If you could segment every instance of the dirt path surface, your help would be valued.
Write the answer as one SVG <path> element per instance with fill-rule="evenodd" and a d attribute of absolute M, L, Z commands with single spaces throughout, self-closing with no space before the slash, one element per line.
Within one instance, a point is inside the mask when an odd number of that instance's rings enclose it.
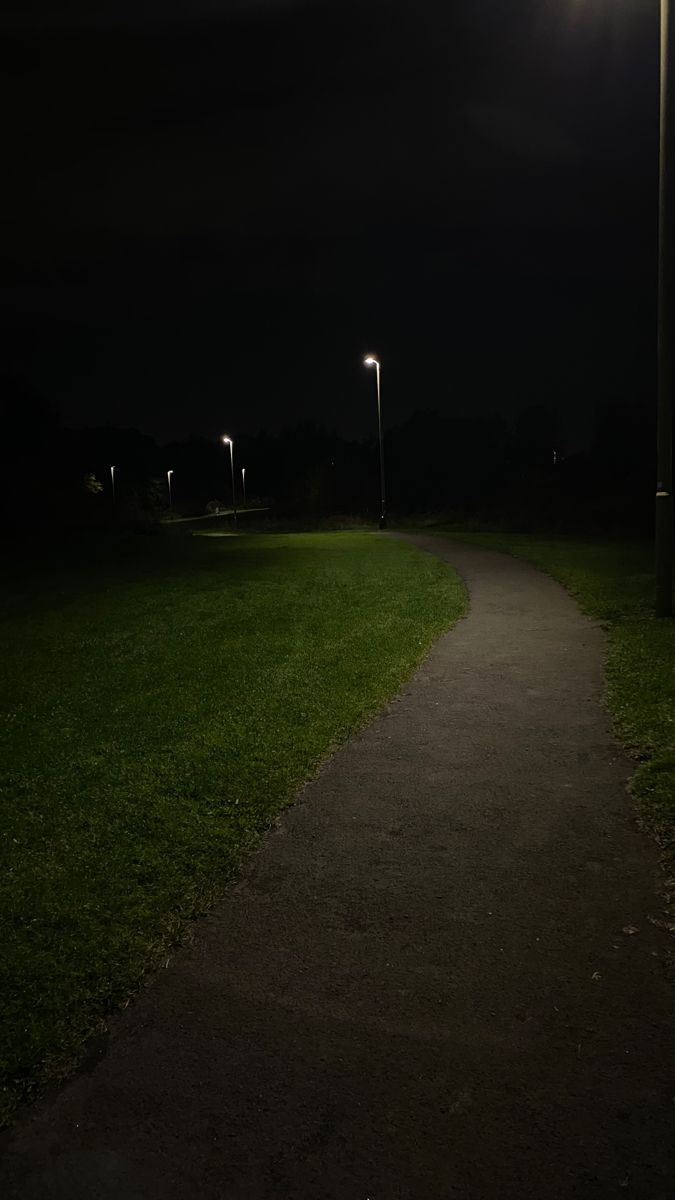
<path fill-rule="evenodd" d="M 114 1025 L 104 1050 L 57 1094 L 23 1116 L 3 1142 L 0 1194 L 7 1200 L 423 1200 L 547 1200 L 625 1196 L 647 1200 L 675 1199 L 675 1022 L 666 960 L 670 940 L 647 920 L 659 911 L 656 851 L 637 826 L 625 788 L 631 767 L 613 742 L 601 701 L 603 636 L 558 585 L 525 564 L 492 552 L 418 536 L 414 543 L 447 559 L 467 579 L 471 612 L 436 648 L 387 710 L 341 750 L 282 818 L 238 884 L 197 928 L 195 938 Z"/>

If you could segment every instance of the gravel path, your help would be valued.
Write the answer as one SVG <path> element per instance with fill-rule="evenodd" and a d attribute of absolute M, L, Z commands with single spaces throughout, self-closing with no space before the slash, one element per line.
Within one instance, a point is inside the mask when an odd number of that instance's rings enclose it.
<path fill-rule="evenodd" d="M 601 700 L 603 636 L 556 583 L 516 559 L 435 538 L 409 539 L 453 563 L 469 584 L 471 612 L 445 637 L 385 712 L 338 752 L 267 839 L 240 882 L 196 929 L 195 939 L 120 1018 L 76 1078 L 21 1119 L 3 1141 L 0 1195 L 11 1200 L 526 1200 L 610 1197 L 671 1200 L 675 1197 L 675 1022 L 666 959 L 670 940 L 647 920 L 659 911 L 656 851 L 637 827 L 625 785 L 631 767 L 613 741 Z"/>

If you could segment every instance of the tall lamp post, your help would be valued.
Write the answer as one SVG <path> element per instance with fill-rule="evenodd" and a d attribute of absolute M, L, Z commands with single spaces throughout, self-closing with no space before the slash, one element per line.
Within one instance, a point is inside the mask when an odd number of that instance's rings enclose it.
<path fill-rule="evenodd" d="M 232 499 L 234 524 L 236 525 L 237 521 L 237 514 L 235 488 L 234 463 L 233 454 L 233 440 L 229 437 L 224 435 L 222 438 L 222 442 L 230 447 L 231 480 L 232 490 Z"/>
<path fill-rule="evenodd" d="M 667 154 L 668 119 L 672 117 L 669 81 L 669 54 L 670 26 L 669 0 L 660 0 L 659 176 L 658 259 L 658 373 L 657 426 L 657 476 L 655 532 L 656 584 L 656 617 L 668 617 L 673 615 L 672 581 L 673 555 L 672 440 L 672 396 L 674 380 L 673 355 L 674 320 L 675 316 L 673 270 L 673 216 L 668 210 L 675 202 L 675 196 L 671 192 Z"/>
<path fill-rule="evenodd" d="M 369 367 L 374 366 L 376 370 L 376 377 L 379 447 L 380 475 L 380 514 L 379 527 L 382 529 L 386 528 L 386 513 L 385 478 L 382 424 L 381 411 L 381 384 L 380 379 L 381 365 L 378 359 L 371 355 L 364 358 L 364 364 Z"/>
<path fill-rule="evenodd" d="M 243 507 L 246 508 L 246 489 L 245 478 L 246 468 L 242 468 L 241 472 L 242 476 L 243 503 Z"/>
<path fill-rule="evenodd" d="M 169 503 L 170 511 L 172 508 L 172 487 L 171 478 L 174 472 L 172 468 L 167 471 L 168 492 L 169 498 Z"/>
<path fill-rule="evenodd" d="M 111 474 L 112 496 L 113 507 L 114 506 L 116 497 L 115 494 L 115 467 L 113 464 L 110 469 Z"/>

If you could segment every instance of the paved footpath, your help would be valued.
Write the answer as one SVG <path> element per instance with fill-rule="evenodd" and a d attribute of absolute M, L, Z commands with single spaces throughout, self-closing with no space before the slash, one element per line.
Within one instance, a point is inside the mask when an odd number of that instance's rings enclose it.
<path fill-rule="evenodd" d="M 648 922 L 658 911 L 657 852 L 637 827 L 625 786 L 631 767 L 613 742 L 601 701 L 603 637 L 559 586 L 524 563 L 478 549 L 423 537 L 409 539 L 450 561 L 468 581 L 471 613 L 445 637 L 387 710 L 337 754 L 275 828 L 238 884 L 197 928 L 195 939 L 114 1024 L 107 1044 L 69 1084 L 20 1121 L 3 1144 L 0 1193 L 5 1200 L 382 1200 L 548 1200 L 626 1196 L 634 1200 L 675 1200 L 675 1021 L 666 961 L 670 940 Z"/>

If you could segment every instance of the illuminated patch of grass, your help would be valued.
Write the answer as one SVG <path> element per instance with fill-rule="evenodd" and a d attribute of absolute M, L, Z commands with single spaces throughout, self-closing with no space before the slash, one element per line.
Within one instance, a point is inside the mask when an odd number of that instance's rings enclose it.
<path fill-rule="evenodd" d="M 654 617 L 654 589 L 653 549 L 650 545 L 508 534 L 470 534 L 465 539 L 525 558 L 563 584 L 577 600 L 583 611 L 603 624 L 607 634 L 607 702 L 619 738 L 633 755 L 642 760 L 630 785 L 638 800 L 643 818 L 660 839 L 667 856 L 675 861 L 675 620 Z"/>
<path fill-rule="evenodd" d="M 0 627 L 0 659 L 4 667 L 0 839 L 7 855 L 0 876 L 1 1013 L 0 1050 L 5 1115 L 49 1069 L 53 1074 L 111 1008 L 123 1001 L 197 913 L 222 892 L 240 860 L 326 754 L 378 709 L 464 608 L 463 586 L 441 562 L 395 540 L 362 533 L 224 538 L 163 538 L 129 541 L 84 566 L 76 560 L 9 572 L 7 594 L 12 597 Z M 34 560 L 49 552 L 35 545 Z"/>

